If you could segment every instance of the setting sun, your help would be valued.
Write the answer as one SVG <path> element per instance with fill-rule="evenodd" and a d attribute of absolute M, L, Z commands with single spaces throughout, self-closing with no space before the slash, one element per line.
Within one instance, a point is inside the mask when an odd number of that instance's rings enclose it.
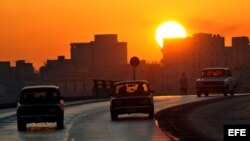
<path fill-rule="evenodd" d="M 176 22 L 172 21 L 169 21 L 164 23 L 159 26 L 156 32 L 156 39 L 158 44 L 162 47 L 163 47 L 163 39 L 166 38 L 182 38 L 186 37 L 186 32 L 183 26 L 180 24 Z"/>

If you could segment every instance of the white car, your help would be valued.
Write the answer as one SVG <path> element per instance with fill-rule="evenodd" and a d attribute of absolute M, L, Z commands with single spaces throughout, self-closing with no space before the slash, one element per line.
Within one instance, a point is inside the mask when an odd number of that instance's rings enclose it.
<path fill-rule="evenodd" d="M 209 93 L 223 93 L 225 97 L 229 93 L 232 95 L 234 95 L 236 86 L 236 82 L 234 78 L 231 73 L 230 69 L 228 68 L 206 68 L 202 70 L 200 77 L 196 81 L 196 86 L 197 96 L 200 97 L 203 92 L 206 95 L 204 96 L 208 96 Z"/>

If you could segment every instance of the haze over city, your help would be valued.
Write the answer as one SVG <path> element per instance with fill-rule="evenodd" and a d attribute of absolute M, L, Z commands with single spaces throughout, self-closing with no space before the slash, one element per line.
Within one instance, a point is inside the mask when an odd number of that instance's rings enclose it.
<path fill-rule="evenodd" d="M 36 70 L 48 59 L 55 59 L 59 55 L 64 55 L 69 59 L 70 55 L 69 49 L 71 42 L 86 42 L 93 41 L 93 34 L 119 34 L 119 41 L 124 41 L 128 43 L 128 59 L 132 56 L 136 55 L 141 59 L 145 59 L 150 62 L 159 62 L 162 57 L 161 49 L 157 43 L 155 37 L 156 30 L 163 22 L 171 20 L 180 23 L 187 30 L 187 36 L 192 36 L 193 33 L 204 32 L 219 34 L 226 37 L 226 44 L 231 46 L 231 37 L 236 36 L 250 36 L 249 29 L 250 16 L 248 12 L 249 1 L 242 1 L 240 2 L 235 0 L 225 1 L 210 0 L 205 2 L 203 1 L 193 0 L 186 2 L 179 0 L 172 1 L 160 0 L 156 1 L 150 0 L 142 1 L 131 1 L 133 0 L 123 1 L 109 0 L 105 1 L 95 0 L 90 1 L 74 0 L 70 1 L 48 0 L 40 0 L 32 1 L 28 0 L 18 1 L 1 0 L 0 3 L 0 25 L 1 29 L 0 36 L 0 60 L 13 62 L 20 59 L 23 59 L 33 63 Z"/>
<path fill-rule="evenodd" d="M 28 140 L 43 141 L 47 140 L 60 141 L 160 141 L 213 141 L 250 140 L 250 116 L 249 112 L 250 102 L 250 17 L 249 12 L 250 0 L 232 0 L 226 1 L 212 0 L 208 1 L 192 0 L 187 1 L 179 0 L 65 0 L 0 0 L 0 141 L 24 141 Z"/>

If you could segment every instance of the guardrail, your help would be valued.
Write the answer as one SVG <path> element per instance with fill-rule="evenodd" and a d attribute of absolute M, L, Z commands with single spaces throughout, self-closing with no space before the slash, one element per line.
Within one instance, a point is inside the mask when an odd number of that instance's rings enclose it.
<path fill-rule="evenodd" d="M 86 100 L 97 100 L 104 99 L 104 98 L 108 99 L 108 97 L 104 97 L 92 96 L 87 96 L 89 97 L 83 96 L 80 96 L 76 97 L 66 97 L 64 101 L 67 102 L 79 101 Z M 17 102 L 15 103 L 8 103 L 0 104 L 0 109 L 13 108 L 17 106 Z"/>

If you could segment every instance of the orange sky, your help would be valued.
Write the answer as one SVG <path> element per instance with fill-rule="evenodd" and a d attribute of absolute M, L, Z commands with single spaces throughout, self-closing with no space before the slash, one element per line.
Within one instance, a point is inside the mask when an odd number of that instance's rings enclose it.
<path fill-rule="evenodd" d="M 37 69 L 48 59 L 55 59 L 59 55 L 65 55 L 68 59 L 70 56 L 70 42 L 88 42 L 93 40 L 95 34 L 118 34 L 118 40 L 128 42 L 128 57 L 136 55 L 141 59 L 145 59 L 150 62 L 155 61 L 159 61 L 162 57 L 159 47 L 155 39 L 155 32 L 158 26 L 162 23 L 169 20 L 175 20 L 182 24 L 188 32 L 188 36 L 192 36 L 193 33 L 202 32 L 220 34 L 226 37 L 227 43 L 232 36 L 250 36 L 250 20 L 249 9 L 250 1 L 228 0 L 229 1 L 215 0 L 204 1 L 198 0 L 189 0 L 185 2 L 182 0 L 127 0 L 123 1 L 115 0 L 24 0 L 0 0 L 0 60 L 13 62 L 19 59 L 23 59 L 33 63 Z"/>

